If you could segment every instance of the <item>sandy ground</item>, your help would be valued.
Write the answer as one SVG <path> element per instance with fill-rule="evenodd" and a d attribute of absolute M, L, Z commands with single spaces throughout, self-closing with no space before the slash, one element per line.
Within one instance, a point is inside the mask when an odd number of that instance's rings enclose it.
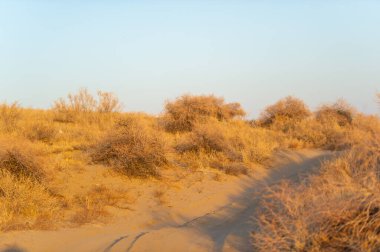
<path fill-rule="evenodd" d="M 119 214 L 118 217 L 107 223 L 88 224 L 77 228 L 66 228 L 50 231 L 17 231 L 0 234 L 0 251 L 102 251 L 106 252 L 123 251 L 251 251 L 250 240 L 250 233 L 256 229 L 255 218 L 255 211 L 259 206 L 260 196 L 266 186 L 274 184 L 286 179 L 296 182 L 304 175 L 317 170 L 321 161 L 330 158 L 332 153 L 314 150 L 297 151 L 278 153 L 273 162 L 263 171 L 255 176 L 243 176 L 237 177 L 227 176 L 216 179 L 203 173 L 194 174 L 171 185 L 159 184 L 160 190 L 165 192 L 160 199 L 152 197 L 141 197 L 127 214 Z M 158 190 L 149 184 L 139 186 L 135 184 L 136 188 L 145 187 L 145 190 Z M 140 196 L 148 194 L 140 192 Z"/>

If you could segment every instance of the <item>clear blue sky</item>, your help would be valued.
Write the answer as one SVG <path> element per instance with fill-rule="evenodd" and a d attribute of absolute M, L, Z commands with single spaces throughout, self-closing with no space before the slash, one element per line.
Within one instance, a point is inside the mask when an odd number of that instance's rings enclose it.
<path fill-rule="evenodd" d="M 213 0 L 143 1 L 49 0 L 0 0 L 0 101 L 20 101 L 21 105 L 48 108 L 54 100 L 82 87 L 95 91 L 99 89 L 116 93 L 124 103 L 126 111 L 143 111 L 159 114 L 166 99 L 172 99 L 184 93 L 203 94 L 213 93 L 225 97 L 227 101 L 239 101 L 251 116 L 255 116 L 266 106 L 287 95 L 295 95 L 305 100 L 311 107 L 343 97 L 363 112 L 376 113 L 375 92 L 380 91 L 380 1 L 350 0 L 289 1 L 283 0 L 263 1 Z"/>

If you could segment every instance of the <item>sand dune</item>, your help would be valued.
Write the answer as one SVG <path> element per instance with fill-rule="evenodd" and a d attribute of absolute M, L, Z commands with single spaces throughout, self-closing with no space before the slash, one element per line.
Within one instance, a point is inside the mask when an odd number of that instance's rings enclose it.
<path fill-rule="evenodd" d="M 103 251 L 107 252 L 116 251 L 250 251 L 250 234 L 256 227 L 254 214 L 259 205 L 260 196 L 267 185 L 275 184 L 285 179 L 289 179 L 295 182 L 304 174 L 312 172 L 318 168 L 321 161 L 330 157 L 333 153 L 313 150 L 302 150 L 304 151 L 278 153 L 272 164 L 268 164 L 268 173 L 265 177 L 260 179 L 244 176 L 238 178 L 232 177 L 227 181 L 219 182 L 218 187 L 211 183 L 202 182 L 204 194 L 201 198 L 193 193 L 188 193 L 185 200 L 170 199 L 171 207 L 152 209 L 135 209 L 136 217 L 121 219 L 108 224 L 86 225 L 79 228 L 65 229 L 53 231 L 18 231 L 6 233 L 0 237 L 0 250 L 5 251 Z"/>

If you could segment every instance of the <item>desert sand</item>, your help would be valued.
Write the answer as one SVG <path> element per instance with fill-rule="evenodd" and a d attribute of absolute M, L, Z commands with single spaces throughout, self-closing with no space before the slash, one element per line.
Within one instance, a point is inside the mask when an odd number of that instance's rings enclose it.
<path fill-rule="evenodd" d="M 260 207 L 260 198 L 266 187 L 280 182 L 284 180 L 290 180 L 296 183 L 304 175 L 316 171 L 322 161 L 332 156 L 331 152 L 315 150 L 303 150 L 301 151 L 291 151 L 277 153 L 274 159 L 263 168 L 261 173 L 255 175 L 234 177 L 226 175 L 218 181 L 205 175 L 193 174 L 179 181 L 174 188 L 172 185 L 160 199 L 160 204 L 151 202 L 158 200 L 142 193 L 141 197 L 128 214 L 120 215 L 109 222 L 89 224 L 75 228 L 67 228 L 45 231 L 14 231 L 3 234 L 0 238 L 0 251 L 102 251 L 106 252 L 119 251 L 251 251 L 250 233 L 256 229 L 255 218 L 255 210 Z"/>

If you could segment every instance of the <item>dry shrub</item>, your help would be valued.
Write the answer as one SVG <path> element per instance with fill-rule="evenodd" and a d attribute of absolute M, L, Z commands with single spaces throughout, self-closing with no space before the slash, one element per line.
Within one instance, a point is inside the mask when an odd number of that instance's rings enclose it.
<path fill-rule="evenodd" d="M 293 122 L 298 121 L 305 119 L 311 115 L 310 111 L 306 104 L 301 100 L 292 96 L 288 96 L 280 100 L 276 103 L 272 105 L 267 107 L 262 113 L 259 120 L 262 126 L 269 126 L 279 120 L 287 122 L 286 127 L 289 122 Z"/>
<path fill-rule="evenodd" d="M 313 118 L 309 118 L 301 121 L 289 122 L 281 120 L 277 120 L 271 127 L 273 129 L 284 133 L 286 141 L 285 146 L 292 148 L 321 148 L 331 150 L 342 150 L 347 148 L 350 146 L 349 141 L 349 137 L 351 132 L 348 128 L 342 127 L 335 123 L 333 124 L 323 124 Z"/>
<path fill-rule="evenodd" d="M 53 142 L 56 138 L 58 134 L 58 130 L 54 127 L 53 122 L 49 122 L 48 120 L 44 121 L 40 121 L 31 123 L 31 124 L 24 128 L 24 133 L 25 137 L 32 141 L 40 141 L 46 143 L 53 143 Z"/>
<path fill-rule="evenodd" d="M 319 148 L 323 146 L 326 141 L 326 137 L 323 131 L 321 124 L 317 122 L 312 118 L 308 118 L 303 120 L 297 121 L 287 118 L 278 118 L 271 124 L 270 129 L 277 133 L 281 136 L 278 140 L 282 147 L 295 148 L 295 149 L 306 148 Z"/>
<path fill-rule="evenodd" d="M 380 146 L 378 137 L 377 142 L 372 139 L 360 146 L 356 147 L 333 160 L 323 165 L 321 174 L 309 178 L 307 183 L 296 185 L 284 184 L 271 189 L 263 203 L 264 207 L 259 216 L 259 231 L 253 234 L 253 246 L 260 251 L 380 251 L 380 243 Z"/>
<path fill-rule="evenodd" d="M 211 163 L 211 167 L 215 168 L 229 175 L 236 176 L 240 175 L 241 174 L 247 175 L 248 174 L 248 170 L 247 166 L 239 162 L 224 162 L 226 163 L 215 161 Z"/>
<path fill-rule="evenodd" d="M 364 142 L 371 141 L 371 139 L 375 139 L 380 133 L 380 121 L 378 117 L 374 116 L 367 116 L 356 112 L 350 124 L 346 124 L 342 126 L 336 121 L 328 123 L 322 123 L 322 128 L 321 132 L 326 136 L 326 142 L 322 147 L 326 149 L 333 150 L 341 150 L 348 149 Z"/>
<path fill-rule="evenodd" d="M 288 141 L 299 142 L 295 148 L 321 148 L 325 146 L 330 136 L 326 136 L 324 126 L 311 118 L 307 119 L 293 123 L 291 129 L 290 127 L 286 133 L 288 137 Z M 291 147 L 293 146 L 288 146 Z"/>
<path fill-rule="evenodd" d="M 92 155 L 92 160 L 97 163 L 102 163 L 114 167 L 119 171 L 129 176 L 141 177 L 158 176 L 158 167 L 167 163 L 167 150 L 163 136 L 156 125 L 152 125 L 150 121 L 145 119 L 140 116 L 134 116 L 119 121 L 115 129 L 95 146 Z"/>
<path fill-rule="evenodd" d="M 321 148 L 331 150 L 345 150 L 361 142 L 366 139 L 369 139 L 380 132 L 380 122 L 378 117 L 374 116 L 368 116 L 358 113 L 348 104 L 344 100 L 340 100 L 332 105 L 325 105 L 318 109 L 314 117 L 310 117 L 296 120 L 292 117 L 278 116 L 271 123 L 269 128 L 275 131 L 284 133 L 285 141 L 284 145 L 291 148 Z"/>
<path fill-rule="evenodd" d="M 163 118 L 164 125 L 167 130 L 172 132 L 183 131 L 191 131 L 195 124 L 206 121 L 210 118 L 214 118 L 220 121 L 227 121 L 237 117 L 245 116 L 245 113 L 239 103 L 225 103 L 224 98 L 215 97 L 214 95 L 202 96 L 183 95 L 172 102 L 168 102 L 165 106 L 165 112 Z"/>
<path fill-rule="evenodd" d="M 379 134 L 380 130 L 380 119 L 378 116 L 359 114 L 357 114 L 352 124 L 353 128 L 357 129 L 372 135 L 373 136 Z"/>
<path fill-rule="evenodd" d="M 218 168 L 232 174 L 237 172 L 246 173 L 246 169 L 241 169 L 243 165 L 249 166 L 253 163 L 261 163 L 265 160 L 270 157 L 274 149 L 278 147 L 278 144 L 275 140 L 275 136 L 268 130 L 260 128 L 253 128 L 241 121 L 221 122 L 214 120 L 210 120 L 206 123 L 198 123 L 194 125 L 192 132 L 187 134 L 179 141 L 175 147 L 176 151 L 183 154 L 188 152 L 201 153 L 205 153 L 210 156 L 214 157 L 211 166 Z"/>
<path fill-rule="evenodd" d="M 75 202 L 78 205 L 79 209 L 72 218 L 73 222 L 80 225 L 82 224 L 89 223 L 94 221 L 103 219 L 109 216 L 109 214 L 106 209 L 107 206 L 117 206 L 118 203 L 124 199 L 124 193 L 117 191 L 113 191 L 102 185 L 98 186 L 95 186 L 88 191 L 86 195 L 78 196 L 76 197 Z"/>
<path fill-rule="evenodd" d="M 42 181 L 45 177 L 45 173 L 43 167 L 43 160 L 41 156 L 41 152 L 29 143 L 25 141 L 19 139 L 15 139 L 0 139 L 0 168 L 8 171 L 12 174 L 17 177 L 27 177 L 33 180 Z"/>
<path fill-rule="evenodd" d="M 18 229 L 30 229 L 34 228 L 45 229 L 51 227 L 53 220 L 56 224 L 59 210 L 59 202 L 49 194 L 47 190 L 39 183 L 26 177 L 15 176 L 10 172 L 4 169 L 0 168 L 0 231 L 6 231 Z"/>
<path fill-rule="evenodd" d="M 9 105 L 5 103 L 0 104 L 0 129 L 1 129 L 7 132 L 13 131 L 18 125 L 18 123 L 21 117 L 21 109 L 18 103 L 16 102 L 9 104 Z"/>
<path fill-rule="evenodd" d="M 338 100 L 337 102 L 331 105 L 324 105 L 319 108 L 316 112 L 316 120 L 322 123 L 327 124 L 337 123 L 338 125 L 343 127 L 346 126 L 351 125 L 354 117 L 356 113 L 352 106 L 347 103 L 346 101 L 342 100 Z"/>
<path fill-rule="evenodd" d="M 101 113 L 105 113 L 120 112 L 122 108 L 121 102 L 119 100 L 117 96 L 116 96 L 112 93 L 108 92 L 98 91 L 98 100 L 97 104 L 96 111 Z"/>
<path fill-rule="evenodd" d="M 90 121 L 96 120 L 97 116 L 97 112 L 100 113 L 108 113 L 119 112 L 122 106 L 118 98 L 114 94 L 107 92 L 98 91 L 98 100 L 86 89 L 80 89 L 77 94 L 69 94 L 66 99 L 61 98 L 54 103 L 53 109 L 55 112 L 55 120 L 62 122 L 70 122 L 81 121 L 85 120 Z"/>
<path fill-rule="evenodd" d="M 53 110 L 56 112 L 55 119 L 56 121 L 65 122 L 75 122 L 79 118 L 86 116 L 94 112 L 96 107 L 96 101 L 94 97 L 89 93 L 87 89 L 82 89 L 76 94 L 68 94 L 67 99 L 61 98 L 54 102 Z"/>
<path fill-rule="evenodd" d="M 283 133 L 284 138 L 283 145 L 290 148 L 328 148 L 325 146 L 330 145 L 330 149 L 335 148 L 336 144 L 342 136 L 341 131 L 342 131 L 339 125 L 331 124 L 328 125 L 310 116 L 312 115 L 309 109 L 302 100 L 289 96 L 268 107 L 264 110 L 259 119 L 255 124 L 269 128 L 274 131 Z"/>

